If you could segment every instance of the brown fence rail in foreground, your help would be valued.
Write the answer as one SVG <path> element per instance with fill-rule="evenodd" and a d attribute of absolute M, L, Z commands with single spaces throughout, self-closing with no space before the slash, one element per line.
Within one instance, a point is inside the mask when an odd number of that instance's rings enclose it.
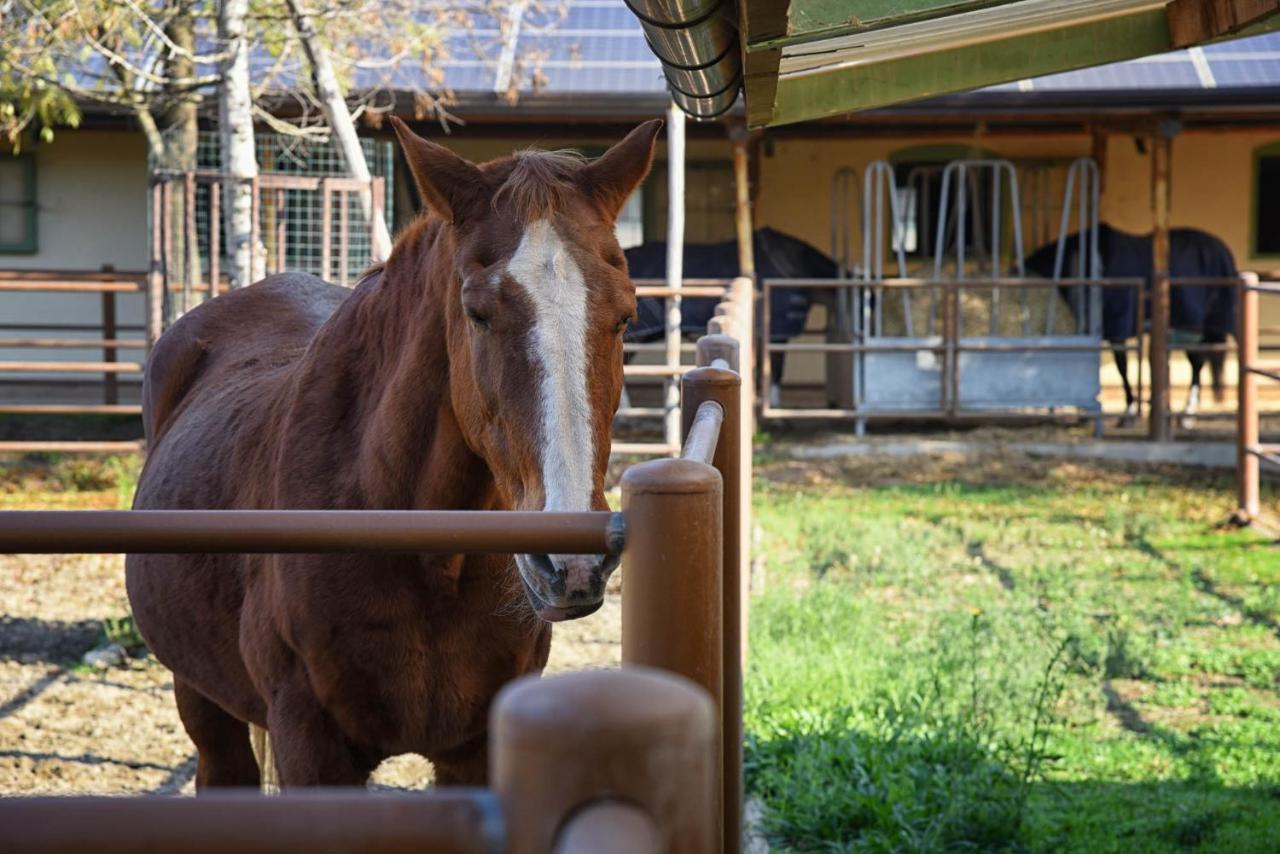
<path fill-rule="evenodd" d="M 622 552 L 624 536 L 622 514 L 603 512 L 521 512 L 334 510 L 134 510 L 126 511 L 0 511 L 0 553 L 332 553 L 373 552 L 615 554 Z"/>
<path fill-rule="evenodd" d="M 240 511 L 0 512 L 0 552 L 159 551 L 448 551 L 602 553 L 624 547 L 623 668 L 516 681 L 497 697 L 490 732 L 492 790 L 445 790 L 401 797 L 337 793 L 290 794 L 267 800 L 248 794 L 182 799 L 0 799 L 4 843 L 24 852 L 169 850 L 282 852 L 300 850 L 562 852 L 739 852 L 741 845 L 741 718 L 745 552 L 750 476 L 749 394 L 738 371 L 739 341 L 721 334 L 698 341 L 698 366 L 682 376 L 684 439 L 681 457 L 632 465 L 622 476 L 623 513 L 530 513 L 475 511 Z M 714 327 L 736 332 L 739 304 Z"/>
<path fill-rule="evenodd" d="M 1255 274 L 1245 274 L 1241 287 L 1239 303 L 1239 356 L 1237 439 L 1238 521 L 1248 523 L 1258 518 L 1261 511 L 1260 498 L 1261 467 L 1265 464 L 1280 469 L 1280 444 L 1265 444 L 1260 441 L 1260 415 L 1258 401 L 1258 379 L 1263 378 L 1280 382 L 1280 372 L 1264 369 L 1259 364 L 1259 324 L 1261 296 L 1280 297 L 1280 283 L 1261 284 Z"/>

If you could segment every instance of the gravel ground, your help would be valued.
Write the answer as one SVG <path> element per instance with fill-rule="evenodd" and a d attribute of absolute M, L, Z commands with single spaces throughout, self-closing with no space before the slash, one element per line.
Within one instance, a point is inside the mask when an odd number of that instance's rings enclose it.
<path fill-rule="evenodd" d="M 82 656 L 103 641 L 103 621 L 128 614 L 121 556 L 0 556 L 0 681 L 0 794 L 99 794 L 192 792 L 195 769 L 194 749 L 181 726 L 172 698 L 172 679 L 167 669 L 145 654 L 103 669 L 82 665 Z M 617 664 L 620 650 L 620 602 L 615 589 L 601 610 L 589 618 L 557 627 L 548 671 L 556 671 Z M 376 786 L 417 789 L 431 783 L 431 765 L 421 757 L 410 755 L 389 759 L 374 775 Z"/>

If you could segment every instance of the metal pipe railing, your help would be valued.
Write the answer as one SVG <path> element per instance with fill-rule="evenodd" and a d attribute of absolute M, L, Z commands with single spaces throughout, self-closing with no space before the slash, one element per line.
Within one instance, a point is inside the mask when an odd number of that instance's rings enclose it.
<path fill-rule="evenodd" d="M 0 553 L 364 553 L 375 552 L 617 554 L 623 549 L 624 537 L 622 516 L 615 513 L 339 510 L 132 510 L 124 511 L 0 511 Z"/>
<path fill-rule="evenodd" d="M 192 854 L 221 854 L 232 851 L 250 854 L 288 854 L 299 851 L 358 851 L 385 854 L 414 851 L 492 854 L 505 850 L 502 808 L 496 796 L 487 790 L 440 790 L 414 795 L 372 795 L 364 791 L 339 790 L 295 792 L 267 799 L 254 792 L 204 793 L 198 798 L 146 797 L 0 798 L 0 820 L 6 850 L 40 854 L 47 852 L 93 851 L 97 854 L 132 854 L 139 851 L 180 851 Z"/>

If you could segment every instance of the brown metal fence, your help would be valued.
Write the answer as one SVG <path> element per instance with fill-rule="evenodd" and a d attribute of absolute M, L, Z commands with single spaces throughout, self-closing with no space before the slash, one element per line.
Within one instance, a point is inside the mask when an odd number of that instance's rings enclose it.
<path fill-rule="evenodd" d="M 1144 391 L 1144 365 L 1167 364 L 1172 352 L 1233 353 L 1243 348 L 1243 339 L 1224 344 L 1166 343 L 1162 352 L 1142 328 L 1148 300 L 1142 278 L 1069 279 L 1011 278 L 970 280 L 916 278 L 876 280 L 873 284 L 857 280 L 808 279 L 776 279 L 763 281 L 763 310 L 761 340 L 762 389 L 767 389 L 771 381 L 771 353 L 848 353 L 929 352 L 939 361 L 939 406 L 929 409 L 788 408 L 771 406 L 766 394 L 760 411 L 762 418 L 834 420 L 938 420 L 1079 418 L 1076 414 L 985 407 L 968 411 L 961 405 L 958 392 L 961 354 L 969 352 L 1124 352 L 1136 359 L 1135 390 L 1136 413 L 1171 425 L 1176 416 L 1168 402 Z M 1138 291 L 1135 313 L 1136 326 L 1127 342 L 1118 346 L 1103 340 L 1095 344 L 964 342 L 959 325 L 961 291 L 997 287 L 1038 289 L 1070 287 L 1130 288 Z M 778 343 L 771 340 L 770 295 L 774 289 L 799 288 L 826 290 L 845 290 L 868 287 L 889 290 L 938 290 L 942 293 L 939 330 L 936 343 L 868 344 L 853 342 L 821 342 Z M 1257 277 L 1246 273 L 1243 277 L 1181 277 L 1168 279 L 1170 287 L 1207 287 L 1240 288 L 1245 281 L 1257 282 Z M 1253 329 L 1255 347 L 1262 351 L 1280 351 L 1280 345 L 1259 345 L 1256 316 Z M 1198 413 L 1200 421 L 1235 417 L 1235 413 Z"/>
<path fill-rule="evenodd" d="M 391 797 L 344 792 L 292 793 L 269 799 L 247 794 L 224 794 L 196 799 L 120 798 L 0 799 L 0 823 L 13 850 L 36 852 L 79 850 L 291 851 L 295 850 L 585 852 L 678 852 L 739 851 L 742 820 L 741 759 L 742 673 L 750 480 L 750 280 L 738 280 L 727 294 L 710 334 L 697 343 L 698 366 L 681 376 L 685 436 L 679 457 L 638 463 L 622 476 L 622 514 L 424 511 L 161 511 L 0 513 L 0 552 L 416 551 L 510 553 L 624 553 L 623 669 L 517 681 L 498 696 L 490 730 L 492 790 L 441 790 L 423 795 Z"/>
<path fill-rule="evenodd" d="M 71 271 L 0 271 L 0 294 L 42 293 L 80 296 L 98 294 L 101 299 L 101 324 L 43 324 L 0 319 L 0 348 L 35 351 L 100 350 L 99 360 L 13 359 L 0 361 L 0 373 L 30 375 L 48 382 L 68 375 L 101 376 L 101 403 L 56 403 L 0 402 L 0 415 L 127 415 L 140 413 L 140 406 L 120 403 L 121 387 L 128 378 L 141 377 L 141 360 L 124 357 L 124 353 L 147 350 L 147 340 L 141 336 L 142 326 L 118 323 L 117 298 L 121 294 L 144 293 L 145 273 L 118 272 L 108 268 L 97 272 Z M 137 442 L 110 442 L 88 443 L 25 441 L 0 441 L 0 452 L 18 452 L 84 450 L 118 452 L 138 450 Z"/>
<path fill-rule="evenodd" d="M 1246 274 L 1240 285 L 1239 322 L 1237 441 L 1238 521 L 1248 523 L 1258 518 L 1261 511 L 1260 496 L 1261 469 L 1264 464 L 1280 469 L 1280 444 L 1261 443 L 1258 378 L 1280 381 L 1280 372 L 1261 367 L 1259 360 L 1260 349 L 1259 338 L 1260 297 L 1265 296 L 1280 297 L 1280 283 L 1260 283 L 1256 275 Z"/>

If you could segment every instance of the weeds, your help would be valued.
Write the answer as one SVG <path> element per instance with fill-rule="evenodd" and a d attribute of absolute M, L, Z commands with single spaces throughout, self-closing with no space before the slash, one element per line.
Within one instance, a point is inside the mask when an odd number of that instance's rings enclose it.
<path fill-rule="evenodd" d="M 102 631 L 104 642 L 108 644 L 117 644 L 130 654 L 136 654 L 146 649 L 146 643 L 139 632 L 132 615 L 126 615 L 118 618 L 107 618 L 102 621 Z"/>
<path fill-rule="evenodd" d="M 836 481 L 765 483 L 756 493 L 770 583 L 752 607 L 751 669 L 746 683 L 747 785 L 765 804 L 764 829 L 776 847 L 799 851 L 1067 850 L 1071 851 L 1280 850 L 1280 817 L 1273 794 L 1280 785 L 1280 638 L 1274 628 L 1280 565 L 1274 547 L 1238 532 L 1214 532 L 1215 502 L 1230 506 L 1229 485 L 1111 472 L 1082 488 L 1075 478 L 1040 478 L 1032 485 L 955 483 L 903 485 L 896 469 L 890 486 L 853 489 Z"/>

